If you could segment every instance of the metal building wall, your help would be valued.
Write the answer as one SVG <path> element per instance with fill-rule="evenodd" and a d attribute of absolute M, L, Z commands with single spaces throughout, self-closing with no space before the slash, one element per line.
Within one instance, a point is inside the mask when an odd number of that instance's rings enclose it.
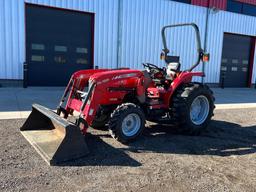
<path fill-rule="evenodd" d="M 208 1 L 209 3 L 209 7 L 215 7 L 222 10 L 226 10 L 227 4 L 227 0 L 191 0 L 191 4 L 201 6 L 207 7 L 208 5 Z M 253 4 L 251 5 L 256 5 L 256 0 L 235 0 L 243 3 L 244 3 Z"/>
<path fill-rule="evenodd" d="M 253 4 L 251 5 L 256 5 L 256 0 L 236 0 L 244 3 Z"/>
<path fill-rule="evenodd" d="M 227 1 L 228 0 L 191 0 L 191 4 L 201 6 L 208 7 L 208 1 L 209 3 L 209 7 L 215 7 L 219 9 L 224 10 L 226 9 Z"/>
<path fill-rule="evenodd" d="M 142 68 L 141 62 L 145 62 L 154 63 L 160 66 L 166 65 L 160 59 L 160 53 L 163 47 L 162 48 L 161 30 L 162 26 L 178 23 L 194 22 L 200 25 L 201 36 L 203 37 L 205 26 L 205 10 L 200 7 L 190 5 L 182 3 L 178 3 L 170 1 L 142 0 L 136 1 L 124 0 L 123 23 L 122 55 L 121 55 L 123 67 Z M 189 68 L 196 60 L 196 44 L 194 32 L 191 28 L 179 28 L 181 29 L 171 30 L 167 33 L 167 41 L 170 48 L 171 54 L 181 56 L 182 69 Z"/>
<path fill-rule="evenodd" d="M 0 79 L 21 79 L 23 71 L 22 68 L 22 64 L 25 60 L 24 55 L 24 50 L 25 46 L 24 39 L 24 16 L 23 1 L 13 0 L 1 0 L 0 3 Z"/>
<path fill-rule="evenodd" d="M 24 16 L 25 6 L 25 2 L 44 5 L 83 11 L 92 12 L 96 13 L 95 16 L 95 36 L 94 59 L 95 63 L 94 64 L 100 67 L 116 67 L 117 53 L 117 24 L 118 4 L 118 0 L 24 0 L 0 0 L 0 79 L 23 79 L 23 63 L 25 60 L 25 20 Z"/>
<path fill-rule="evenodd" d="M 206 8 L 197 6 L 192 6 L 187 4 L 174 2 L 174 1 L 141 0 L 137 1 L 123 0 L 124 2 L 123 22 L 122 59 L 123 66 L 141 68 L 141 62 L 148 62 L 155 63 L 159 65 L 164 65 L 159 59 L 159 55 L 162 47 L 160 35 L 161 27 L 164 25 L 188 22 L 194 22 L 199 26 L 202 39 L 202 45 L 204 44 L 203 39 L 205 32 Z M 221 11 L 215 13 L 211 11 L 209 18 L 209 29 L 207 45 L 208 49 L 206 50 L 212 55 L 210 61 L 206 66 L 206 82 L 213 83 L 219 83 L 219 78 L 221 61 L 223 36 L 224 32 L 227 32 L 252 36 L 256 36 L 256 17 L 248 16 L 219 10 Z M 188 29 L 180 29 L 168 34 L 168 38 L 170 43 L 170 50 L 173 55 L 180 55 L 183 69 L 188 68 L 195 60 L 196 50 L 195 41 L 192 30 Z M 252 81 L 254 84 L 256 76 L 256 60 L 254 60 L 254 69 Z"/>
<path fill-rule="evenodd" d="M 158 58 L 162 47 L 160 34 L 162 25 L 189 22 L 194 22 L 199 25 L 203 43 L 203 37 L 205 33 L 205 28 L 206 8 L 198 6 L 193 6 L 186 4 L 163 0 L 119 0 L 123 2 L 123 11 L 121 21 L 122 25 L 121 54 L 121 66 L 136 68 L 142 68 L 141 62 L 149 62 L 164 66 L 164 63 Z M 26 0 L 26 2 L 90 12 L 95 12 L 95 55 L 94 53 L 95 65 L 102 67 L 117 67 L 117 39 L 118 19 L 118 0 Z M 23 79 L 23 74 L 22 64 L 25 60 L 25 39 L 24 0 L 0 0 L 0 79 Z M 256 18 L 249 16 L 221 11 L 217 13 L 211 13 L 209 17 L 209 21 L 208 50 L 211 54 L 211 61 L 207 64 L 206 69 L 207 73 L 206 82 L 215 83 L 219 82 L 219 78 L 222 49 L 223 33 L 228 32 L 256 36 Z M 187 68 L 196 60 L 195 56 L 196 52 L 196 43 L 191 29 L 177 29 L 167 34 L 170 44 L 171 55 L 181 55 L 182 69 Z M 254 61 L 254 72 L 252 82 L 254 82 L 256 77 L 256 58 Z"/>
<path fill-rule="evenodd" d="M 208 51 L 212 54 L 211 61 L 208 66 L 207 64 L 206 70 L 208 77 L 205 79 L 210 82 L 219 82 L 220 68 L 222 52 L 223 36 L 224 32 L 252 36 L 256 37 L 256 17 L 227 12 L 225 11 L 220 11 L 217 13 L 211 13 L 209 19 L 209 36 L 207 44 L 208 44 Z M 254 59 L 253 75 L 252 79 L 252 83 L 254 83 L 256 78 L 256 59 Z"/>

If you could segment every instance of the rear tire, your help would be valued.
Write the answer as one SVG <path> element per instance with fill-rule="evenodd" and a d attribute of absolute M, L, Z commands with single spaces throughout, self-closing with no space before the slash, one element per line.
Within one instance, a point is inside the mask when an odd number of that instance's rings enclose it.
<path fill-rule="evenodd" d="M 180 132 L 192 135 L 197 135 L 207 127 L 213 115 L 213 111 L 215 107 L 214 104 L 215 99 L 212 92 L 207 85 L 205 85 L 198 83 L 193 83 L 182 86 L 180 89 L 179 88 L 173 98 L 172 105 L 172 112 L 175 124 L 179 126 L 178 132 Z"/>
<path fill-rule="evenodd" d="M 123 143 L 127 143 L 135 139 L 141 135 L 145 127 L 145 117 L 144 113 L 139 106 L 132 103 L 125 103 L 121 105 L 120 105 L 115 109 L 111 115 L 109 123 L 109 130 L 112 137 Z"/>

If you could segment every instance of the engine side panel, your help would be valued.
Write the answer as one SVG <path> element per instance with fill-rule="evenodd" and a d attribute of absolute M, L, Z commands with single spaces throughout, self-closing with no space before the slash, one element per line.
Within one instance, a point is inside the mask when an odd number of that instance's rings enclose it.
<path fill-rule="evenodd" d="M 92 123 L 101 104 L 102 105 L 117 105 L 123 103 L 123 100 L 126 95 L 131 93 L 137 96 L 138 95 L 145 94 L 145 90 L 143 82 L 144 82 L 144 76 L 142 72 L 138 70 L 108 70 L 104 71 L 88 74 L 80 73 L 82 74 L 76 74 L 76 77 L 83 75 L 83 81 L 87 81 L 91 85 L 95 85 L 93 90 L 88 101 L 85 106 L 82 112 L 80 111 L 83 104 L 83 102 L 76 98 L 73 99 L 74 95 L 69 97 L 69 103 L 68 107 L 73 110 L 75 110 L 81 113 L 83 117 L 90 126 Z M 78 81 L 79 78 L 74 78 Z M 78 88 L 73 86 L 72 88 Z M 73 89 L 72 92 L 76 92 Z"/>

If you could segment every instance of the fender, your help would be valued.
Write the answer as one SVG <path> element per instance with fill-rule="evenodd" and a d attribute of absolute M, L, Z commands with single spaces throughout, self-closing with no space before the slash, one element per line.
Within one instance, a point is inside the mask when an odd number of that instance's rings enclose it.
<path fill-rule="evenodd" d="M 185 72 L 187 71 L 180 73 L 176 79 L 172 82 L 173 91 L 177 90 L 175 89 L 178 88 L 180 84 L 189 83 L 191 82 L 193 77 L 196 76 L 203 77 L 206 75 L 202 72 Z"/>
<path fill-rule="evenodd" d="M 189 83 L 192 82 L 192 78 L 196 76 L 200 77 L 204 77 L 205 76 L 204 72 L 193 72 L 183 71 L 185 72 L 181 72 L 178 76 L 172 83 L 171 86 L 168 91 L 168 95 L 167 93 L 164 97 L 165 108 L 169 108 L 170 102 L 171 99 L 176 90 L 183 84 Z"/>

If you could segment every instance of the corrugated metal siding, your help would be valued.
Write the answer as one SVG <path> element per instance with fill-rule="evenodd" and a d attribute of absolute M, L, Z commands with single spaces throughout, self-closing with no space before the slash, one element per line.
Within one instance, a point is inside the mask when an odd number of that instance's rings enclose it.
<path fill-rule="evenodd" d="M 210 82 L 219 82 L 220 66 L 222 53 L 223 33 L 226 32 L 237 34 L 242 34 L 252 36 L 256 36 L 256 17 L 247 16 L 223 11 L 221 11 L 217 13 L 211 13 L 210 17 L 209 18 L 209 36 L 207 44 L 208 44 L 208 50 L 211 54 L 211 61 L 207 67 L 206 68 L 207 75 L 206 80 Z M 253 78 L 252 82 L 255 82 L 256 74 L 256 67 L 254 67 Z M 254 66 L 256 66 L 256 60 L 254 60 Z"/>
<path fill-rule="evenodd" d="M 22 1 L 12 0 L 2 0 L 0 3 L 0 79 L 20 79 L 23 72 L 22 68 L 22 64 L 24 61 L 24 21 L 23 16 L 25 11 L 22 9 L 23 3 Z"/>
<path fill-rule="evenodd" d="M 186 4 L 163 0 L 123 0 L 122 33 L 121 66 L 136 68 L 142 68 L 141 63 L 146 62 L 155 63 L 160 66 L 165 64 L 159 58 L 162 47 L 160 32 L 162 26 L 170 24 L 190 22 L 194 22 L 199 25 L 202 41 L 205 33 L 205 28 L 206 8 L 197 6 L 193 6 Z M 90 12 L 95 13 L 95 64 L 101 67 L 116 67 L 117 63 L 117 52 L 118 0 L 26 0 L 26 2 Z M 23 73 L 22 64 L 25 60 L 25 41 L 24 0 L 0 0 L 0 79 L 23 79 Z M 209 20 L 208 50 L 211 54 L 211 60 L 206 67 L 206 82 L 215 83 L 219 82 L 220 65 L 222 52 L 223 33 L 227 32 L 247 35 L 256 36 L 256 18 L 248 16 L 222 11 L 216 13 L 210 13 Z M 192 65 L 196 58 L 196 44 L 192 30 L 183 28 L 171 31 L 167 34 L 170 45 L 171 54 L 176 55 L 180 55 L 183 69 L 187 68 Z M 256 58 L 254 64 L 253 82 L 255 81 L 256 75 Z"/>
<path fill-rule="evenodd" d="M 25 2 L 70 9 L 97 13 L 95 14 L 95 52 L 94 57 L 95 65 L 102 67 L 116 67 L 117 41 L 117 24 L 118 4 L 118 0 L 90 0 L 86 1 L 82 0 L 26 0 Z M 24 0 L 1 0 L 0 3 L 0 71 L 0 79 L 23 79 L 23 66 L 22 64 L 25 60 L 25 38 Z"/>
<path fill-rule="evenodd" d="M 123 66 L 138 68 L 142 68 L 141 62 L 147 62 L 154 63 L 160 66 L 164 66 L 164 63 L 160 59 L 160 53 L 162 49 L 161 28 L 165 25 L 190 22 L 194 22 L 200 24 L 201 34 L 202 36 L 204 33 L 205 24 L 204 15 L 206 10 L 199 7 L 168 1 L 142 0 L 136 2 L 128 0 L 124 0 L 123 32 L 122 51 L 122 60 Z M 167 39 L 170 48 L 171 54 L 181 56 L 182 69 L 189 68 L 196 60 L 196 42 L 193 34 L 193 30 L 189 28 L 181 28 L 176 30 L 172 30 L 167 33 Z"/>
<path fill-rule="evenodd" d="M 251 5 L 256 5 L 256 0 L 236 0 L 244 3 L 253 4 Z"/>
<path fill-rule="evenodd" d="M 130 67 L 141 68 L 141 62 L 149 62 L 158 64 L 159 66 L 164 64 L 159 59 L 159 54 L 162 47 L 160 33 L 162 26 L 170 24 L 189 22 L 194 22 L 199 26 L 203 43 L 203 39 L 205 31 L 206 8 L 168 1 L 142 0 L 134 2 L 135 1 L 124 0 L 123 32 L 122 49 L 122 60 L 123 66 Z M 206 82 L 215 83 L 219 83 L 220 66 L 221 62 L 223 34 L 225 32 L 230 32 L 249 35 L 256 36 L 256 18 L 248 16 L 231 13 L 223 11 L 219 11 L 218 13 L 211 12 L 209 18 L 208 50 L 211 54 L 211 61 L 206 66 Z M 171 44 L 170 48 L 172 55 L 180 55 L 183 69 L 187 68 L 197 59 L 195 58 L 196 52 L 195 41 L 193 38 L 193 31 L 188 29 L 181 29 L 179 30 L 175 30 L 168 34 L 168 39 Z M 256 75 L 256 68 L 254 67 L 254 80 Z"/>
<path fill-rule="evenodd" d="M 207 7 L 208 5 L 208 0 L 191 0 L 191 4 L 201 6 Z"/>
<path fill-rule="evenodd" d="M 191 0 L 191 4 L 200 6 L 207 7 L 208 5 L 208 1 L 209 1 L 209 7 L 215 7 L 222 10 L 226 10 L 227 2 L 227 0 L 196 0 Z M 256 0 L 235 0 L 237 1 L 250 4 L 255 5 L 256 5 Z"/>
<path fill-rule="evenodd" d="M 226 9 L 227 1 L 228 0 L 193 0 L 191 2 L 191 4 L 200 6 L 207 7 L 208 5 L 208 1 L 209 1 L 209 7 L 215 7 L 219 9 L 224 10 Z"/>
<path fill-rule="evenodd" d="M 227 1 L 225 0 L 210 0 L 210 7 L 215 7 L 219 9 L 224 10 L 226 9 Z"/>

